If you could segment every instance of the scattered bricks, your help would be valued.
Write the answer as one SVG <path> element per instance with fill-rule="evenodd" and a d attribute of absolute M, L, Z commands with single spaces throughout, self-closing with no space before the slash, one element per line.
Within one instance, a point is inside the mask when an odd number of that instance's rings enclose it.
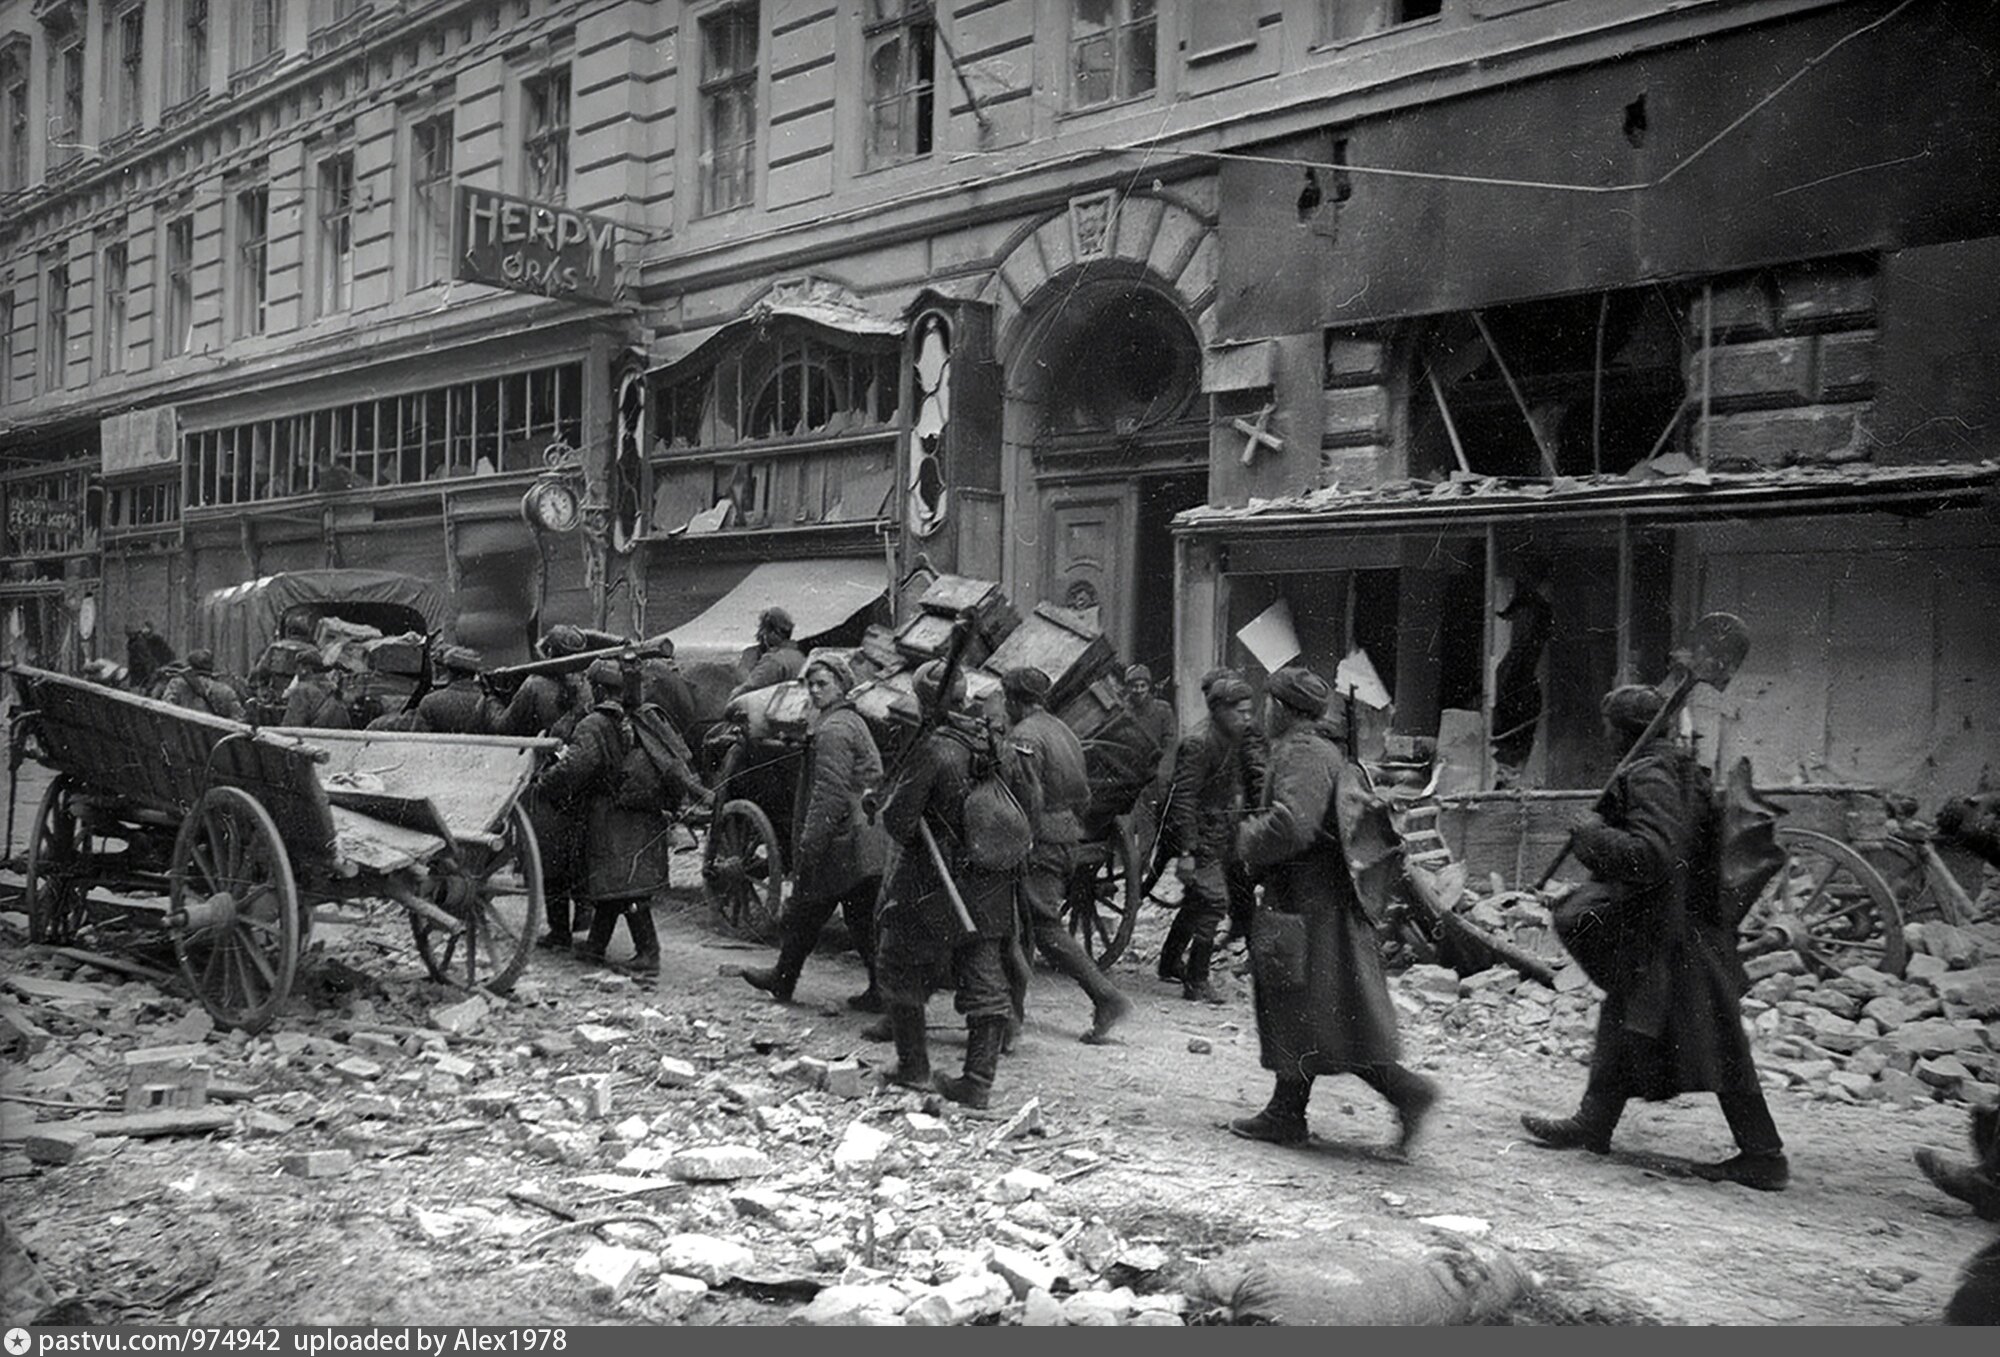
<path fill-rule="evenodd" d="M 1213 1045 L 1211 1041 L 1205 1038 L 1197 1037 L 1190 1037 L 1187 1043 L 1186 1049 L 1190 1054 L 1204 1055 L 1212 1053 Z"/>
<path fill-rule="evenodd" d="M 1985 1044 L 1977 1024 L 1969 1022 L 1956 1023 L 1939 1018 L 1908 1022 L 1883 1038 L 1886 1046 L 1892 1052 L 1898 1051 L 1917 1057 L 1929 1057 L 1981 1049 Z"/>
<path fill-rule="evenodd" d="M 1747 996 L 1772 1005 L 1789 1000 L 1794 996 L 1796 977 L 1789 971 L 1764 976 L 1752 985 Z"/>
<path fill-rule="evenodd" d="M 240 1128 L 250 1135 L 272 1136 L 290 1134 L 295 1128 L 295 1124 L 289 1118 L 259 1109 L 251 1108 L 242 1112 L 239 1121 Z"/>
<path fill-rule="evenodd" d="M 772 1106 L 782 1101 L 784 1096 L 780 1089 L 765 1083 L 744 1081 L 725 1084 L 721 1090 L 725 1099 L 745 1109 L 754 1109 Z"/>
<path fill-rule="evenodd" d="M 652 1298 L 654 1307 L 671 1321 L 678 1321 L 686 1315 L 693 1305 L 709 1292 L 709 1284 L 697 1278 L 669 1272 L 661 1275 L 656 1282 Z"/>
<path fill-rule="evenodd" d="M 1767 978 L 1782 975 L 1795 977 L 1806 972 L 1806 965 L 1799 953 L 1793 950 L 1781 950 L 1746 959 L 1744 970 L 1753 981 L 1761 981 Z M 1793 986 L 1787 985 L 1782 999 L 1789 999 Z M 1781 999 L 1772 999 L 1769 994 L 1759 993 L 1759 997 L 1779 1003 Z"/>
<path fill-rule="evenodd" d="M 686 1060 L 664 1055 L 660 1060 L 656 1075 L 656 1082 L 662 1086 L 672 1088 L 686 1088 L 696 1084 L 702 1076 L 696 1066 Z"/>
<path fill-rule="evenodd" d="M 993 1137 L 992 1143 L 996 1145 L 1013 1139 L 1045 1135 L 1039 1098 L 1029 1098 Z"/>
<path fill-rule="evenodd" d="M 1022 1326 L 1033 1327 L 1052 1327 L 1067 1325 L 1061 1305 L 1057 1303 L 1050 1292 L 1044 1289 L 1035 1289 L 1027 1294 L 1021 1319 Z"/>
<path fill-rule="evenodd" d="M 989 1273 L 975 1272 L 953 1278 L 937 1285 L 911 1301 L 904 1313 L 905 1323 L 912 1325 L 943 1326 L 963 1326 L 1000 1313 L 1014 1297 L 1005 1280 Z"/>
<path fill-rule="evenodd" d="M 1872 409 L 1866 402 L 1832 406 L 1822 405 L 1796 409 L 1749 412 L 1714 416 L 1707 421 L 1711 464 L 1780 467 L 1798 464 L 1837 464 L 1861 460 L 1870 452 L 1870 443 L 1860 418 Z"/>
<path fill-rule="evenodd" d="M 1875 393 L 1879 332 L 1873 329 L 1824 335 L 1818 338 L 1818 394 L 1822 399 L 1833 400 L 1867 399 Z"/>
<path fill-rule="evenodd" d="M 370 1119 L 390 1120 L 401 1118 L 401 1106 L 394 1097 L 371 1093 L 357 1093 L 347 1100 L 346 1107 L 356 1118 L 365 1120 Z"/>
<path fill-rule="evenodd" d="M 904 1130 L 911 1139 L 921 1142 L 937 1142 L 950 1140 L 950 1129 L 942 1119 L 920 1112 L 910 1112 L 904 1116 Z"/>
<path fill-rule="evenodd" d="M 476 1076 L 477 1068 L 473 1062 L 444 1053 L 438 1053 L 431 1057 L 435 1070 L 439 1073 L 455 1079 L 469 1080 Z"/>
<path fill-rule="evenodd" d="M 675 1030 L 679 1025 L 677 1021 L 655 1008 L 649 1006 L 641 1009 L 637 1016 L 640 1032 L 650 1035 L 663 1035 Z"/>
<path fill-rule="evenodd" d="M 1788 333 L 1851 328 L 1855 322 L 1868 320 L 1875 314 L 1876 292 L 1875 275 L 1856 266 L 1833 266 L 1810 264 L 1797 266 L 1777 280 L 1777 315 L 1781 328 Z"/>
<path fill-rule="evenodd" d="M 354 1165 L 353 1155 L 345 1149 L 321 1149 L 286 1155 L 280 1162 L 281 1171 L 294 1176 L 310 1179 L 343 1177 L 352 1172 Z"/>
<path fill-rule="evenodd" d="M 574 1266 L 574 1272 L 585 1284 L 594 1298 L 610 1304 L 622 1300 L 635 1283 L 658 1268 L 658 1261 L 651 1253 L 614 1244 L 599 1243 L 591 1246 L 580 1256 Z"/>
<path fill-rule="evenodd" d="M 282 1031 L 272 1035 L 270 1039 L 274 1050 L 277 1055 L 288 1058 L 299 1056 L 307 1050 L 309 1039 L 305 1034 L 289 1031 Z"/>
<path fill-rule="evenodd" d="M 343 1078 L 351 1082 L 362 1083 L 369 1082 L 380 1078 L 384 1068 L 376 1062 L 357 1056 L 338 1061 L 332 1068 Z"/>
<path fill-rule="evenodd" d="M 591 1120 L 604 1120 L 612 1114 L 612 1080 L 608 1072 L 562 1076 L 555 1081 L 553 1092 L 580 1115 Z"/>
<path fill-rule="evenodd" d="M 991 1270 L 1005 1280 L 1016 1298 L 1027 1299 L 1035 1289 L 1052 1292 L 1059 1273 L 1055 1267 L 1030 1253 L 1010 1248 L 995 1246 L 989 1265 Z"/>
<path fill-rule="evenodd" d="M 1863 1014 L 1877 1023 L 1884 1032 L 1892 1032 L 1911 1020 L 1911 1010 L 1897 998 L 1888 995 L 1884 995 L 1868 1001 L 1863 1008 Z"/>
<path fill-rule="evenodd" d="M 831 1063 L 827 1066 L 821 1086 L 831 1096 L 847 1099 L 858 1099 L 867 1093 L 869 1081 L 868 1072 L 858 1061 L 850 1059 Z"/>
<path fill-rule="evenodd" d="M 467 1110 L 481 1115 L 496 1116 L 504 1115 L 515 1107 L 519 1097 L 516 1091 L 505 1089 L 493 1089 L 465 1094 L 462 1104 Z"/>
<path fill-rule="evenodd" d="M 1459 994 L 1459 978 L 1456 972 L 1446 967 L 1421 963 L 1404 971 L 1404 983 L 1406 987 L 1429 998 L 1450 1002 L 1455 1002 Z"/>
<path fill-rule="evenodd" d="M 1807 1001 L 1841 1018 L 1851 1021 L 1861 1016 L 1863 1009 L 1861 1000 L 1840 990 L 1823 986 L 1813 991 Z"/>
<path fill-rule="evenodd" d="M 691 1182 L 724 1182 L 764 1175 L 771 1170 L 771 1162 L 763 1152 L 753 1147 L 737 1145 L 724 1145 L 692 1148 L 678 1151 L 667 1164 L 668 1170 L 675 1179 Z"/>
<path fill-rule="evenodd" d="M 1910 957 L 1905 967 L 1905 980 L 1909 982 L 1926 982 L 1947 973 L 1950 968 L 1947 962 L 1942 958 L 1920 952 Z"/>
<path fill-rule="evenodd" d="M 836 1168 L 850 1171 L 868 1169 L 877 1164 L 890 1144 L 890 1137 L 880 1130 L 857 1120 L 849 1124 L 840 1142 L 833 1151 L 833 1163 Z"/>
<path fill-rule="evenodd" d="M 1757 406 L 1809 404 L 1813 397 L 1812 340 L 1808 338 L 1786 338 L 1715 346 L 1709 352 L 1706 362 L 1711 382 L 1710 400 L 1715 409 L 1747 408 Z M 1705 357 L 1699 350 L 1688 358 L 1687 390 L 1699 394 Z"/>
<path fill-rule="evenodd" d="M 754 1255 L 749 1248 L 735 1241 L 694 1233 L 683 1233 L 669 1237 L 659 1253 L 659 1264 L 665 1271 L 697 1278 L 712 1287 L 719 1287 L 754 1267 Z"/>
<path fill-rule="evenodd" d="M 1874 1080 L 1870 1075 L 1850 1070 L 1834 1072 L 1829 1078 L 1829 1086 L 1842 1091 L 1858 1099 L 1868 1097 L 1872 1091 Z"/>
<path fill-rule="evenodd" d="M 1938 996 L 1946 1020 L 2000 1018 L 2000 963 L 1988 963 L 1972 969 L 1933 978 L 1932 985 Z"/>
<path fill-rule="evenodd" d="M 175 1108 L 197 1108 L 206 1106 L 209 1097 L 211 1073 L 207 1048 L 200 1045 L 176 1045 L 127 1052 L 124 1057 L 127 1079 L 123 1106 L 126 1113 L 139 1113 Z"/>
<path fill-rule="evenodd" d="M 1971 1077 L 1970 1072 L 1962 1061 L 1950 1054 L 1931 1059 L 1920 1059 L 1914 1069 L 1915 1076 L 1923 1082 L 1948 1093 L 1955 1092 L 1964 1081 Z"/>
<path fill-rule="evenodd" d="M 529 1044 L 530 1053 L 544 1059 L 558 1059 L 574 1053 L 577 1049 L 574 1039 L 567 1034 L 551 1032 L 536 1036 Z"/>
<path fill-rule="evenodd" d="M 571 1034 L 577 1045 L 588 1052 L 596 1054 L 606 1053 L 629 1039 L 629 1034 L 621 1029 L 599 1024 L 584 1023 L 577 1026 Z"/>
<path fill-rule="evenodd" d="M 356 1051 L 387 1058 L 396 1058 L 406 1054 L 396 1038 L 388 1034 L 364 1031 L 351 1034 L 348 1038 L 347 1044 Z"/>
<path fill-rule="evenodd" d="M 884 1284 L 839 1284 L 822 1289 L 808 1306 L 794 1316 L 792 1322 L 814 1326 L 858 1326 L 901 1323 L 900 1317 L 910 1304 L 909 1298 L 896 1287 Z"/>
<path fill-rule="evenodd" d="M 1913 952 L 1938 958 L 1944 961 L 1949 970 L 1962 970 L 1976 965 L 1981 957 L 1981 946 L 1977 937 L 1967 930 L 1937 919 L 1904 925 L 1905 940 Z"/>
<path fill-rule="evenodd" d="M 24 1152 L 31 1163 L 60 1166 L 75 1162 L 89 1153 L 96 1144 L 95 1137 L 89 1132 L 67 1129 L 59 1126 L 33 1128 L 26 1135 L 23 1142 Z"/>
<path fill-rule="evenodd" d="M 452 1035 L 465 1035 L 475 1030 L 485 1022 L 490 1012 L 490 1007 L 485 997 L 475 994 L 460 1002 L 433 1009 L 430 1014 L 431 1025 Z"/>
<path fill-rule="evenodd" d="M 842 1235 L 825 1235 L 814 1239 L 807 1245 L 817 1267 L 824 1269 L 829 1269 L 840 1266 L 847 1262 L 849 1250 L 848 1240 Z"/>

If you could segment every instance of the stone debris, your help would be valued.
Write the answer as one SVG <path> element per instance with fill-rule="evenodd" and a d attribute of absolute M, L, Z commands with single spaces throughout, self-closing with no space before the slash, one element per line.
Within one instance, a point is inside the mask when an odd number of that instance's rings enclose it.
<path fill-rule="evenodd" d="M 835 1168 L 850 1171 L 865 1170 L 877 1164 L 891 1143 L 891 1137 L 886 1133 L 861 1121 L 857 1120 L 850 1123 L 832 1155 Z"/>
<path fill-rule="evenodd" d="M 709 1284 L 701 1279 L 669 1272 L 658 1276 L 652 1296 L 653 1308 L 670 1321 L 678 1321 L 684 1317 L 697 1301 L 701 1300 L 710 1290 Z"/>
<path fill-rule="evenodd" d="M 637 1282 L 660 1269 L 658 1259 L 651 1252 L 608 1243 L 590 1245 L 575 1262 L 573 1271 L 585 1284 L 593 1298 L 610 1303 L 621 1301 Z"/>
<path fill-rule="evenodd" d="M 674 1154 L 668 1162 L 668 1170 L 674 1178 L 689 1182 L 730 1182 L 745 1178 L 757 1177 L 769 1173 L 772 1167 L 770 1159 L 762 1150 L 747 1145 L 721 1145 L 684 1149 Z"/>
<path fill-rule="evenodd" d="M 462 1036 L 472 1033 L 484 1024 L 491 1010 L 487 1000 L 479 994 L 474 994 L 462 1001 L 433 1009 L 430 1014 L 431 1024 L 443 1032 Z"/>
<path fill-rule="evenodd" d="M 701 1079 L 701 1071 L 689 1061 L 670 1056 L 662 1056 L 659 1062 L 656 1074 L 656 1081 L 661 1087 L 676 1088 L 686 1088 L 695 1086 Z"/>
<path fill-rule="evenodd" d="M 351 1173 L 355 1166 L 354 1154 L 344 1149 L 319 1149 L 287 1155 L 279 1162 L 283 1171 L 293 1176 L 311 1179 L 343 1177 Z"/>
<path fill-rule="evenodd" d="M 671 1235 L 660 1249 L 658 1257 L 660 1266 L 669 1272 L 699 1279 L 709 1287 L 718 1287 L 751 1270 L 755 1260 L 752 1250 L 739 1242 L 696 1233 Z"/>

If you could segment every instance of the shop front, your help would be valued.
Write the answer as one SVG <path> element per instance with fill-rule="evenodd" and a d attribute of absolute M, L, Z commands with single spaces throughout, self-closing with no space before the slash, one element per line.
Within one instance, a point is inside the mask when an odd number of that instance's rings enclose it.
<path fill-rule="evenodd" d="M 100 653 L 99 612 L 101 511 L 98 439 L 95 428 L 33 451 L 35 462 L 0 474 L 0 615 L 0 659 L 73 672 Z"/>

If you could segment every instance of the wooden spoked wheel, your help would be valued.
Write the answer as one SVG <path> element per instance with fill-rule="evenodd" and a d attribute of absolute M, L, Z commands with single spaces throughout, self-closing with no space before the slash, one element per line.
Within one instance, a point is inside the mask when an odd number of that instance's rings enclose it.
<path fill-rule="evenodd" d="M 526 967 L 538 928 L 544 919 L 544 889 L 538 841 L 524 807 L 515 804 L 504 823 L 497 848 L 468 843 L 459 848 L 459 869 L 435 877 L 430 901 L 459 921 L 460 931 L 451 932 L 420 914 L 410 914 L 415 942 L 431 976 L 442 983 L 506 994 Z"/>
<path fill-rule="evenodd" d="M 1133 816 L 1127 814 L 1114 822 L 1114 832 L 1099 843 L 1084 845 L 1079 852 L 1079 860 L 1070 877 L 1064 908 L 1065 922 L 1074 937 L 1101 970 L 1111 968 L 1128 947 L 1145 894 L 1141 852 Z"/>
<path fill-rule="evenodd" d="M 236 787 L 213 787 L 198 799 L 182 824 L 172 851 L 168 921 L 181 971 L 217 1023 L 255 1033 L 268 1025 L 290 994 L 301 944 L 301 910 L 290 858 L 271 815 L 254 797 Z"/>
<path fill-rule="evenodd" d="M 1894 895 L 1882 877 L 1860 854 L 1838 839 L 1809 829 L 1779 828 L 1775 837 L 1787 856 L 1784 864 L 1742 922 L 1743 935 L 1795 950 L 1819 973 L 1827 977 L 1862 964 L 1891 975 L 1902 976 L 1908 958 L 1902 916 Z"/>
<path fill-rule="evenodd" d="M 708 836 L 703 865 L 704 894 L 727 928 L 740 937 L 769 942 L 775 934 L 782 910 L 784 875 L 782 851 L 770 819 L 756 803 L 743 799 L 727 800 L 716 813 Z"/>
<path fill-rule="evenodd" d="M 24 901 L 32 942 L 62 945 L 72 943 L 89 920 L 88 894 L 93 882 L 93 849 L 88 824 L 72 810 L 73 782 L 65 776 L 54 779 L 42 798 L 31 830 L 26 852 Z"/>

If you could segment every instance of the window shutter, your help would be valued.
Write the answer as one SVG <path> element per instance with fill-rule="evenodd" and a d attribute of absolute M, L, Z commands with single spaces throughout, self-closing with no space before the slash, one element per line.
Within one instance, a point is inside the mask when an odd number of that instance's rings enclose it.
<path fill-rule="evenodd" d="M 1186 11 L 1189 28 L 1187 51 L 1194 55 L 1255 42 L 1259 6 L 1250 0 L 1228 0 L 1227 3 L 1203 3 L 1189 6 Z"/>

